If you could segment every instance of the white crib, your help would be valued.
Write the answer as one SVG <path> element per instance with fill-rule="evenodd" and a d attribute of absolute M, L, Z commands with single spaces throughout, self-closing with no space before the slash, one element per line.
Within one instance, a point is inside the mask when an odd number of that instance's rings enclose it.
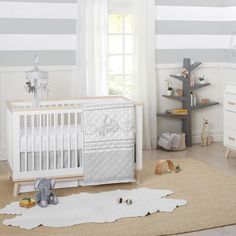
<path fill-rule="evenodd" d="M 8 161 L 11 172 L 11 176 L 14 183 L 14 196 L 21 192 L 33 191 L 32 184 L 35 178 L 40 177 L 57 178 L 57 188 L 64 187 L 72 187 L 82 185 L 89 185 L 132 181 L 133 169 L 142 170 L 142 105 L 134 102 L 122 97 L 101 97 L 99 98 L 94 98 L 42 101 L 39 108 L 32 108 L 30 102 L 21 101 L 7 103 L 7 125 Z M 134 106 L 135 132 L 129 132 L 129 129 L 118 131 L 110 128 L 108 123 L 105 128 L 102 122 L 106 121 L 108 114 L 118 120 L 119 113 L 125 112 L 128 117 L 132 116 L 131 107 L 132 103 Z M 126 166 L 127 171 L 123 174 L 121 170 L 112 170 L 114 164 Z M 91 127 L 99 123 L 100 128 L 95 130 Z M 97 120 L 91 123 L 96 113 Z M 95 135 L 96 131 L 99 135 Z"/>

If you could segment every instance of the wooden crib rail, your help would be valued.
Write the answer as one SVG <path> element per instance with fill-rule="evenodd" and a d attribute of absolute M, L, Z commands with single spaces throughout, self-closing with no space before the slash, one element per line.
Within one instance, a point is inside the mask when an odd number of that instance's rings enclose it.
<path fill-rule="evenodd" d="M 97 101 L 101 101 L 111 100 L 115 102 L 121 100 L 125 102 L 131 102 L 135 104 L 137 106 L 143 106 L 143 103 L 139 101 L 132 100 L 123 96 L 115 96 L 111 95 L 113 96 L 107 96 L 87 97 L 75 97 L 59 99 L 53 99 L 41 100 L 40 103 L 40 107 L 34 108 L 31 107 L 31 101 L 17 100 L 19 101 L 8 101 L 7 104 L 8 109 L 12 112 L 36 111 L 44 110 L 65 109 L 80 108 L 80 105 L 89 102 L 94 102 L 91 100 Z"/>
<path fill-rule="evenodd" d="M 59 111 L 57 112 L 72 110 L 76 110 L 80 109 L 82 113 L 82 110 L 80 104 L 75 103 L 71 104 L 52 104 L 54 105 L 47 104 L 47 105 L 34 108 L 30 107 L 30 105 L 25 104 L 25 103 L 21 105 L 19 104 L 16 106 L 14 106 L 14 103 L 9 103 L 8 101 L 7 105 L 8 109 L 12 112 L 22 114 L 38 113 L 36 114 L 48 112 L 49 113 L 53 111 Z"/>

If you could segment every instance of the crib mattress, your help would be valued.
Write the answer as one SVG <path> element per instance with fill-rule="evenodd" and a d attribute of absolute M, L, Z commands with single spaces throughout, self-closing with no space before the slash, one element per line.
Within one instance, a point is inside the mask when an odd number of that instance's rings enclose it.
<path fill-rule="evenodd" d="M 63 128 L 63 133 L 62 130 L 62 126 L 57 126 L 54 130 L 54 127 L 49 127 L 48 129 L 44 126 L 41 130 L 41 134 L 39 128 L 35 128 L 34 131 L 34 135 L 32 135 L 32 130 L 27 130 L 27 135 L 25 135 L 25 130 L 23 129 L 21 130 L 20 145 L 20 151 L 23 152 L 32 152 L 33 149 L 35 153 L 36 152 L 42 151 L 67 150 L 72 150 L 81 149 L 82 147 L 82 138 L 81 125 L 77 125 L 77 130 L 74 124 L 69 126 L 65 125 Z M 77 141 L 77 146 L 76 144 Z"/>

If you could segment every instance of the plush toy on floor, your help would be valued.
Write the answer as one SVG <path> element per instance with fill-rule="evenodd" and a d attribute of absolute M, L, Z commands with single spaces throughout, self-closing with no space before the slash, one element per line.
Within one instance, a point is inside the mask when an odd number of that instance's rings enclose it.
<path fill-rule="evenodd" d="M 204 119 L 202 131 L 201 136 L 201 146 L 205 146 L 210 145 L 211 141 L 211 138 L 208 132 L 208 120 L 206 120 Z"/>
<path fill-rule="evenodd" d="M 52 204 L 56 205 L 58 203 L 58 199 L 54 193 L 52 191 L 55 186 L 56 182 L 56 181 L 52 179 L 48 179 L 41 178 L 37 179 L 36 180 L 34 186 L 35 190 L 39 190 L 38 191 L 35 197 L 36 202 L 39 206 L 43 207 L 47 207 L 49 205 L 47 204 Z"/>

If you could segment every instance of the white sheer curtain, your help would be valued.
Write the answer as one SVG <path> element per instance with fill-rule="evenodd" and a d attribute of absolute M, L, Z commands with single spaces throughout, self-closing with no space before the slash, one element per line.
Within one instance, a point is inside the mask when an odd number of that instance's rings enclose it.
<path fill-rule="evenodd" d="M 135 46 L 135 75 L 134 81 L 136 89 L 135 98 L 141 100 L 144 104 L 143 129 L 143 145 L 144 149 L 155 149 L 157 144 L 157 126 L 156 122 L 157 102 L 157 95 L 156 97 L 157 89 L 156 84 L 155 61 L 155 0 L 133 0 L 133 5 L 134 27 L 135 34 L 134 38 Z"/>
<path fill-rule="evenodd" d="M 107 87 L 107 37 L 108 15 L 108 0 L 78 0 L 78 13 L 77 38 L 78 42 L 77 57 L 77 65 L 79 73 L 78 77 L 79 81 L 76 85 L 79 87 L 77 91 L 80 96 L 100 96 L 107 95 L 108 90 Z"/>

